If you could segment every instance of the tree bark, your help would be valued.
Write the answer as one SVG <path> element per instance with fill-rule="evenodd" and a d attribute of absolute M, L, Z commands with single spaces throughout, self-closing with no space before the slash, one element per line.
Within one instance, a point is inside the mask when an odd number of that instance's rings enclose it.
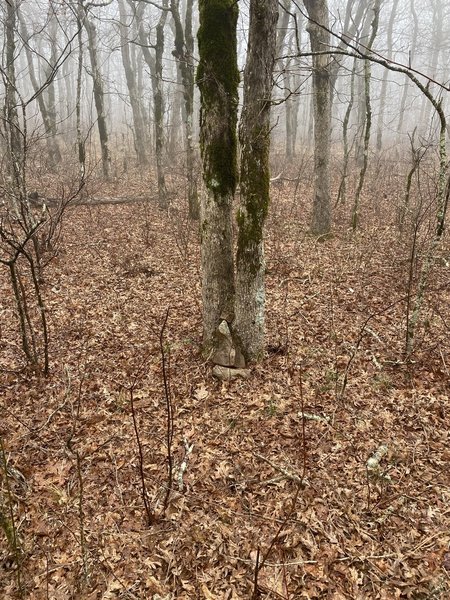
<path fill-rule="evenodd" d="M 414 24 L 411 45 L 409 53 L 409 64 L 412 65 L 416 54 L 418 36 L 419 24 L 418 16 L 415 8 L 415 4 L 414 0 L 410 0 L 410 9 Z M 404 117 L 406 112 L 405 110 L 407 97 L 408 95 L 410 78 L 406 76 L 405 79 L 405 83 L 402 96 L 399 113 L 399 118 L 397 130 L 397 134 L 400 136 L 403 131 Z"/>
<path fill-rule="evenodd" d="M 128 89 L 133 119 L 135 147 L 137 159 L 139 165 L 145 165 L 148 163 L 145 143 L 145 134 L 144 121 L 142 116 L 138 93 L 136 78 L 132 65 L 126 22 L 127 16 L 123 0 L 119 0 L 120 27 L 121 55 Z"/>
<path fill-rule="evenodd" d="M 383 75 L 379 104 L 380 106 L 378 119 L 376 143 L 377 151 L 380 151 L 382 147 L 382 140 L 384 123 L 383 123 L 386 101 L 389 71 L 386 68 Z M 388 61 L 392 60 L 393 52 L 393 30 L 394 22 L 396 17 L 399 0 L 394 0 L 393 2 L 392 9 L 388 25 L 387 38 L 387 59 Z"/>
<path fill-rule="evenodd" d="M 320 236 L 328 234 L 331 228 L 330 170 L 331 116 L 331 93 L 329 59 L 327 55 L 313 55 L 313 87 L 314 109 L 314 194 L 311 233 Z M 327 30 L 329 26 L 329 16 L 327 0 L 303 0 L 310 20 L 307 29 L 310 36 L 311 49 L 313 53 L 320 53 L 328 50 L 330 46 L 330 35 Z"/>
<path fill-rule="evenodd" d="M 198 32 L 199 53 L 200 57 L 197 73 L 197 80 L 201 97 L 200 134 L 200 145 L 203 164 L 203 177 L 206 189 L 201 202 L 201 243 L 203 318 L 203 330 L 205 350 L 213 349 L 217 341 L 217 331 L 222 319 L 231 324 L 234 318 L 234 278 L 231 212 L 237 177 L 236 153 L 237 149 L 236 133 L 239 73 L 237 63 L 236 35 L 238 8 L 236 0 L 199 0 L 200 26 Z"/>
<path fill-rule="evenodd" d="M 270 116 L 273 69 L 275 57 L 276 27 L 278 15 L 277 0 L 250 0 L 250 21 L 247 59 L 244 75 L 244 99 L 239 131 L 241 154 L 241 175 L 240 179 L 241 203 L 238 214 L 238 225 L 235 317 L 234 330 L 242 352 L 247 360 L 259 360 L 264 352 L 265 295 L 264 275 L 265 269 L 263 232 L 269 204 L 269 190 L 270 182 L 269 161 L 270 139 Z"/>
<path fill-rule="evenodd" d="M 178 60 L 183 86 L 183 93 L 185 109 L 185 136 L 186 162 L 188 186 L 188 196 L 189 214 L 192 219 L 199 220 L 199 204 L 197 186 L 197 181 L 195 175 L 195 154 L 193 142 L 194 87 L 194 39 L 192 33 L 192 20 L 193 0 L 187 0 L 184 31 L 181 21 L 179 9 L 179 0 L 171 0 L 171 11 L 175 27 L 175 46 L 174 55 Z"/>
<path fill-rule="evenodd" d="M 159 206 L 162 211 L 168 209 L 168 196 L 164 173 L 163 154 L 165 137 L 164 134 L 164 117 L 165 107 L 163 91 L 163 63 L 164 45 L 165 41 L 164 36 L 164 29 L 166 24 L 168 11 L 168 0 L 163 0 L 161 14 L 156 27 L 156 42 L 152 47 L 149 43 L 149 40 L 144 28 L 143 19 L 143 13 L 144 5 L 138 7 L 137 16 L 139 27 L 139 40 L 145 61 L 150 71 L 152 87 L 155 142 L 155 153 L 157 174 Z M 154 59 L 150 52 L 149 47 L 154 48 L 155 54 Z"/>
<path fill-rule="evenodd" d="M 103 81 L 98 61 L 97 42 L 97 34 L 95 25 L 89 20 L 86 8 L 83 3 L 83 0 L 79 0 L 79 8 L 82 12 L 81 19 L 87 34 L 89 55 L 90 59 L 93 84 L 93 91 L 97 117 L 97 124 L 101 148 L 103 176 L 107 181 L 110 177 L 111 167 L 111 161 L 105 109 L 105 97 L 103 85 Z"/>
<path fill-rule="evenodd" d="M 47 109 L 47 105 L 40 84 L 37 79 L 33 59 L 33 53 L 30 44 L 30 36 L 23 16 L 19 13 L 20 30 L 24 45 L 28 66 L 28 71 L 32 87 L 38 104 L 42 119 L 46 136 L 46 142 L 50 160 L 52 166 L 61 162 L 61 154 L 57 140 L 55 136 L 56 130 L 56 117 L 54 120 L 54 124 L 52 124 L 52 119 Z"/>
<path fill-rule="evenodd" d="M 17 108 L 16 67 L 15 69 L 16 51 L 16 31 L 17 9 L 15 0 L 7 0 L 5 9 L 6 13 L 5 24 L 5 39 L 6 43 L 5 54 L 5 74 L 4 78 L 5 86 L 4 109 L 4 120 L 3 124 L 7 146 L 8 166 L 15 190 L 21 195 L 24 183 L 22 179 L 23 173 L 22 165 L 24 148 L 22 144 L 21 131 Z M 18 210 L 17 205 L 14 210 Z"/>

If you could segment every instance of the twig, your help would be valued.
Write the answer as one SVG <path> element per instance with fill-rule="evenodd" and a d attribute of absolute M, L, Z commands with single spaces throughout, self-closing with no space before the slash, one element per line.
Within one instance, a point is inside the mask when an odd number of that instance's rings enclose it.
<path fill-rule="evenodd" d="M 78 511 L 79 509 L 80 537 L 80 541 L 82 560 L 84 583 L 87 583 L 89 577 L 87 560 L 86 541 L 85 537 L 84 516 L 83 504 L 84 496 L 84 490 L 81 459 L 79 451 L 76 449 L 76 457 L 77 473 L 79 492 Z"/>
<path fill-rule="evenodd" d="M 166 432 L 167 454 L 168 471 L 167 480 L 167 489 L 163 504 L 163 513 L 165 514 L 167 509 L 173 485 L 173 466 L 172 445 L 174 428 L 173 411 L 173 406 L 171 393 L 169 376 L 170 372 L 167 367 L 166 356 L 164 345 L 164 335 L 170 311 L 170 306 L 166 311 L 162 327 L 161 327 L 159 340 L 162 363 L 162 370 L 164 386 L 164 392 L 166 405 L 167 423 Z"/>
<path fill-rule="evenodd" d="M 153 525 L 155 521 L 155 516 L 150 507 L 146 485 L 144 470 L 144 460 L 142 446 L 135 412 L 134 401 L 134 385 L 129 389 L 130 395 L 130 404 L 135 434 L 139 455 L 139 470 L 142 488 L 142 497 L 147 517 L 148 525 Z"/>
<path fill-rule="evenodd" d="M 260 552 L 260 548 L 258 545 L 257 551 L 255 568 L 254 575 L 254 584 L 253 589 L 252 600 L 257 600 L 258 596 L 259 596 L 258 585 L 258 578 L 260 566 L 259 563 Z"/>
<path fill-rule="evenodd" d="M 274 463 L 269 459 L 257 453 L 253 453 L 255 457 L 256 457 L 270 465 L 273 468 L 281 473 L 284 477 L 293 481 L 300 485 L 304 486 L 306 484 L 301 477 L 295 473 L 292 472 L 285 468 L 278 465 Z"/>

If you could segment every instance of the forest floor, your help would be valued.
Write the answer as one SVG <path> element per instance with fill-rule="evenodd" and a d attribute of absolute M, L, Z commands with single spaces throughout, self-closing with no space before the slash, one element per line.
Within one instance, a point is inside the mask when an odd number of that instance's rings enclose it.
<path fill-rule="evenodd" d="M 450 317 L 450 270 L 445 260 L 435 260 L 410 361 L 404 362 L 406 303 L 411 250 L 410 237 L 397 231 L 389 198 L 365 198 L 361 229 L 353 234 L 348 227 L 349 206 L 338 207 L 333 236 L 320 242 L 307 234 L 311 184 L 280 180 L 274 186 L 267 235 L 267 353 L 249 380 L 224 383 L 215 380 L 201 352 L 201 293 L 197 226 L 186 219 L 181 190 L 168 215 L 151 203 L 69 208 L 58 254 L 45 270 L 43 287 L 50 327 L 50 374 L 46 379 L 21 370 L 20 341 L 5 269 L 0 272 L 0 426 L 9 470 L 1 469 L 0 510 L 9 520 L 12 507 L 20 545 L 20 570 L 26 599 L 251 599 L 257 579 L 260 599 L 448 599 L 450 595 Z M 173 407 L 173 485 L 165 515 L 162 510 L 167 488 L 167 415 L 160 344 L 161 328 L 168 309 L 168 321 L 162 338 Z M 0 599 L 17 596 L 17 570 L 5 537 L 0 530 Z M 131 387 L 152 525 L 148 524 L 144 506 L 137 439 L 130 402 Z M 140 195 L 143 183 L 126 181 L 103 195 Z M 383 444 L 388 448 L 377 469 L 368 469 L 367 461 Z M 420 251 L 412 264 L 411 294 L 414 298 L 420 266 Z"/>

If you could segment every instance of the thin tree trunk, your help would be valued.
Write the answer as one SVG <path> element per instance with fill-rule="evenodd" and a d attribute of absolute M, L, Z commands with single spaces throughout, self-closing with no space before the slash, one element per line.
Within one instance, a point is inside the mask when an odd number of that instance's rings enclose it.
<path fill-rule="evenodd" d="M 429 68 L 427 71 L 428 75 L 433 78 L 437 76 L 437 73 L 439 58 L 442 48 L 443 36 L 443 24 L 444 20 L 443 11 L 443 5 L 441 0 L 433 0 L 433 32 L 432 43 L 434 47 L 431 58 L 431 63 Z M 426 135 L 431 119 L 432 108 L 426 97 L 423 97 L 421 110 L 419 120 L 422 135 Z"/>
<path fill-rule="evenodd" d="M 86 7 L 83 4 L 83 0 L 79 0 L 79 9 L 82 11 L 81 20 L 87 33 L 89 54 L 90 58 L 93 87 L 94 100 L 97 114 L 97 125 L 99 134 L 102 158 L 103 177 L 108 180 L 111 173 L 111 160 L 109 148 L 109 141 L 107 127 L 105 107 L 105 97 L 102 77 L 98 61 L 97 42 L 97 32 L 94 24 L 89 20 Z"/>
<path fill-rule="evenodd" d="M 23 40 L 28 66 L 28 72 L 30 80 L 39 108 L 44 126 L 46 137 L 46 142 L 50 160 L 52 166 L 61 162 L 61 155 L 58 143 L 55 134 L 55 129 L 50 116 L 40 84 L 37 79 L 34 66 L 33 55 L 30 45 L 30 38 L 25 21 L 19 12 L 19 18 L 21 34 Z"/>
<path fill-rule="evenodd" d="M 355 57 L 350 81 L 350 96 L 347 108 L 344 116 L 343 125 L 343 150 L 344 154 L 343 161 L 343 167 L 341 180 L 338 192 L 337 201 L 343 204 L 346 202 L 347 184 L 349 160 L 351 150 L 349 145 L 348 134 L 350 119 L 354 102 L 354 95 L 356 64 L 358 59 Z"/>
<path fill-rule="evenodd" d="M 382 147 L 382 141 L 384 122 L 383 124 L 385 110 L 389 71 L 385 68 L 383 76 L 379 104 L 379 111 L 377 131 L 376 144 L 377 151 L 380 151 Z M 393 30 L 394 22 L 396 17 L 399 0 L 394 0 L 388 25 L 387 36 L 387 59 L 388 61 L 392 60 L 393 52 Z"/>
<path fill-rule="evenodd" d="M 201 247 L 204 346 L 206 350 L 213 349 L 217 342 L 217 331 L 222 319 L 232 324 L 234 317 L 234 278 L 232 232 L 232 205 L 237 177 L 236 155 L 237 151 L 236 129 L 237 117 L 239 72 L 237 62 L 236 36 L 238 9 L 236 0 L 199 0 L 200 24 L 198 38 L 200 60 L 197 72 L 197 81 L 201 94 L 200 144 L 203 163 L 203 177 L 206 189 L 202 198 L 201 215 Z"/>
<path fill-rule="evenodd" d="M 277 12 L 277 0 L 250 0 L 250 20 L 247 59 L 244 75 L 244 99 L 239 131 L 241 151 L 241 204 L 238 214 L 238 224 L 236 293 L 234 329 L 242 352 L 247 360 L 257 360 L 262 357 L 264 350 L 265 294 L 264 273 L 265 269 L 263 232 L 269 204 L 269 186 L 270 182 L 269 165 L 270 135 L 270 102 L 275 51 Z"/>
<path fill-rule="evenodd" d="M 157 173 L 158 191 L 158 202 L 161 210 L 166 210 L 168 207 L 168 197 L 166 184 L 165 180 L 163 158 L 164 142 L 164 115 L 165 109 L 164 105 L 163 84 L 162 78 L 163 74 L 164 34 L 164 30 L 167 19 L 168 9 L 168 0 L 163 0 L 163 8 L 156 27 L 156 42 L 153 46 L 155 53 L 154 59 L 149 50 L 149 40 L 144 28 L 143 19 L 143 15 L 144 5 L 138 7 L 137 16 L 139 27 L 139 39 L 145 61 L 150 71 L 152 85 L 155 143 L 155 153 Z"/>
<path fill-rule="evenodd" d="M 275 55 L 279 60 L 279 67 L 283 75 L 284 108 L 285 110 L 285 153 L 288 160 L 292 159 L 292 102 L 290 97 L 291 87 L 291 76 L 289 70 L 289 59 L 283 60 L 279 58 L 282 54 L 287 36 L 289 23 L 291 16 L 289 9 L 289 2 L 286 0 L 279 4 L 279 25 L 277 30 Z"/>
<path fill-rule="evenodd" d="M 55 14 L 55 9 L 52 0 L 50 0 L 48 20 L 48 26 L 50 41 L 50 58 L 46 63 L 44 71 L 46 80 L 50 81 L 49 85 L 46 87 L 47 105 L 47 109 L 51 135 L 55 137 L 57 133 L 57 122 L 56 99 L 56 89 L 54 79 L 52 76 L 52 71 L 58 60 L 57 39 L 57 32 L 58 26 Z"/>
<path fill-rule="evenodd" d="M 314 235 L 322 236 L 328 234 L 331 228 L 330 170 L 331 118 L 331 96 L 329 56 L 321 54 L 315 54 L 313 58 L 313 86 L 314 108 L 314 174 L 315 178 L 313 208 L 311 231 Z M 329 49 L 330 45 L 330 35 L 327 30 L 329 26 L 329 16 L 327 0 L 303 0 L 310 19 L 307 29 L 310 35 L 311 49 L 313 53 L 321 53 Z"/>
<path fill-rule="evenodd" d="M 83 44 L 82 13 L 78 10 L 77 18 L 78 34 L 77 32 L 78 44 L 78 62 L 77 71 L 76 94 L 75 113 L 76 111 L 76 126 L 77 148 L 81 179 L 83 180 L 85 176 L 85 164 L 86 160 L 85 145 L 85 141 L 82 135 L 81 110 L 81 96 L 82 88 L 83 66 L 83 51 L 84 53 Z"/>
<path fill-rule="evenodd" d="M 416 54 L 419 26 L 419 22 L 416 10 L 415 9 L 415 4 L 414 0 L 410 0 L 410 7 L 413 18 L 414 25 L 412 37 L 411 46 L 409 54 L 409 64 L 412 65 Z M 397 134 L 401 135 L 403 131 L 403 127 L 405 112 L 406 102 L 409 89 L 409 85 L 410 79 L 406 75 L 405 80 L 405 85 L 404 85 L 399 114 L 399 120 L 397 130 Z"/>
<path fill-rule="evenodd" d="M 353 231 L 357 228 L 359 219 L 359 209 L 360 199 L 365 180 L 368 163 L 369 144 L 370 140 L 372 119 L 371 96 L 371 67 L 370 62 L 367 58 L 364 62 L 364 84 L 365 116 L 365 123 L 363 141 L 362 164 L 352 212 L 351 221 Z M 370 38 L 367 44 L 366 51 L 370 54 L 378 29 L 380 8 L 382 0 L 374 0 L 373 9 L 373 16 L 371 24 L 371 33 Z"/>
<path fill-rule="evenodd" d="M 175 26 L 175 55 L 178 60 L 183 84 L 183 93 L 186 117 L 185 122 L 185 136 L 186 162 L 188 186 L 188 194 L 189 214 L 192 219 L 199 220 L 199 203 L 198 198 L 197 183 L 195 175 L 195 154 L 193 142 L 194 85 L 194 65 L 193 61 L 194 47 L 194 39 L 192 33 L 192 22 L 193 0 L 187 0 L 186 7 L 185 26 L 183 32 L 179 10 L 179 0 L 171 0 L 171 10 Z"/>
<path fill-rule="evenodd" d="M 15 0 L 9 0 L 6 4 L 5 37 L 6 43 L 5 57 L 6 59 L 6 66 L 4 80 L 5 87 L 4 120 L 4 125 L 7 143 L 8 158 L 10 173 L 16 189 L 20 191 L 22 187 L 21 167 L 23 155 L 23 151 L 21 137 L 21 132 L 17 108 L 17 97 L 15 64 L 16 56 L 16 39 L 15 41 L 17 10 Z"/>
<path fill-rule="evenodd" d="M 139 165 L 144 165 L 148 164 L 145 143 L 145 134 L 144 123 L 141 112 L 135 73 L 132 66 L 128 36 L 127 32 L 128 28 L 126 24 L 127 17 L 125 7 L 123 0 L 119 0 L 120 29 L 121 51 L 122 60 L 128 89 L 133 119 L 135 145 L 137 160 Z"/>

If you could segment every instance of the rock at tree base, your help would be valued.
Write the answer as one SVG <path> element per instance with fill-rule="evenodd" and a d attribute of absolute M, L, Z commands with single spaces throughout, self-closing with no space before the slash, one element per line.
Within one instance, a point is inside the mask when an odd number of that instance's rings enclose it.
<path fill-rule="evenodd" d="M 242 369 L 232 368 L 216 365 L 213 369 L 212 373 L 214 377 L 223 381 L 228 381 L 239 378 L 246 379 L 250 378 L 251 372 L 249 369 Z"/>
<path fill-rule="evenodd" d="M 230 330 L 227 321 L 222 320 L 217 330 L 217 347 L 212 358 L 212 362 L 216 365 L 227 367 L 234 367 L 242 370 L 246 366 L 244 357 L 239 349 L 235 348 Z"/>

